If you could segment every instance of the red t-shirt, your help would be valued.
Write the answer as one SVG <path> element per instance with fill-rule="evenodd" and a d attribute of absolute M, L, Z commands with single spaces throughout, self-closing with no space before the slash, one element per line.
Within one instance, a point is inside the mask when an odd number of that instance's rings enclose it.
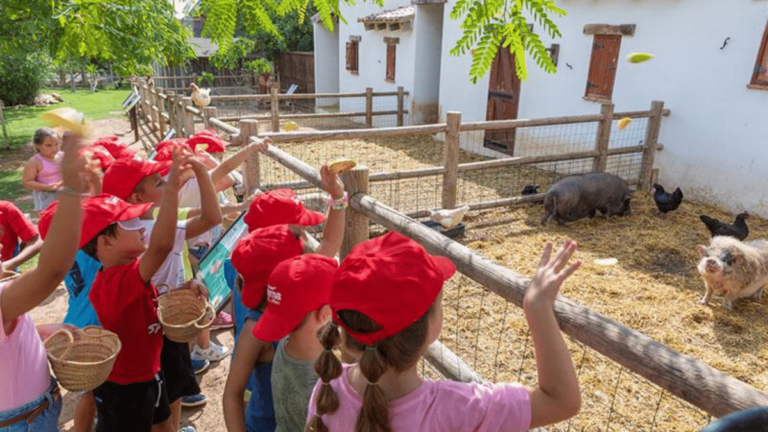
<path fill-rule="evenodd" d="M 89 298 L 103 327 L 117 334 L 123 346 L 107 380 L 122 385 L 150 381 L 160 369 L 160 353 L 162 345 L 162 329 L 157 316 L 157 291 L 151 282 L 146 284 L 142 281 L 139 271 L 139 259 L 128 264 L 115 266 L 105 270 L 100 270 L 91 287 Z"/>
<path fill-rule="evenodd" d="M 7 201 L 0 201 L 0 227 L 2 227 L 2 231 L 0 239 L 0 244 L 3 248 L 0 252 L 0 260 L 6 261 L 11 259 L 18 243 L 26 243 L 33 237 L 38 234 L 38 230 L 32 222 L 24 216 L 22 212 L 12 203 Z"/>

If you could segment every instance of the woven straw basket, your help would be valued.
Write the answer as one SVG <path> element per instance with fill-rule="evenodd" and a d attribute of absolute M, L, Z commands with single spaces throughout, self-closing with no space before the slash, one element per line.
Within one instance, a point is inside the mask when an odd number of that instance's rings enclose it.
<path fill-rule="evenodd" d="M 107 380 L 121 347 L 121 342 L 116 334 L 97 326 L 88 326 L 81 330 L 60 329 L 45 340 L 44 345 L 55 376 L 63 387 L 70 391 L 87 391 L 96 388 Z"/>
<path fill-rule="evenodd" d="M 238 218 L 241 215 L 238 213 L 233 213 L 231 214 L 225 215 L 223 218 L 223 226 L 224 230 L 228 229 Z"/>
<path fill-rule="evenodd" d="M 158 316 L 167 338 L 173 341 L 182 343 L 191 341 L 204 329 L 210 327 L 215 317 L 215 313 L 209 301 L 190 289 L 174 289 L 158 298 Z"/>

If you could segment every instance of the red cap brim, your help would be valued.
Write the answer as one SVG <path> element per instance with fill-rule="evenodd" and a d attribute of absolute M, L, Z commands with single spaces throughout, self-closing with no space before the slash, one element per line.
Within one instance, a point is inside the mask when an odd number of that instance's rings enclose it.
<path fill-rule="evenodd" d="M 431 260 L 432 262 L 443 277 L 444 281 L 449 279 L 455 274 L 456 268 L 452 261 L 446 257 L 430 255 Z"/>
<path fill-rule="evenodd" d="M 259 278 L 259 282 L 254 282 L 248 283 L 244 281 L 242 289 L 242 293 L 241 297 L 243 305 L 250 309 L 254 309 L 260 304 L 266 293 L 266 285 L 268 274 L 267 277 Z"/>
<path fill-rule="evenodd" d="M 296 316 L 286 315 L 284 311 L 276 312 L 268 306 L 264 313 L 253 328 L 252 333 L 256 338 L 262 341 L 271 342 L 279 341 L 289 334 L 298 327 L 306 314 Z"/>
<path fill-rule="evenodd" d="M 321 224 L 326 218 L 324 214 L 307 209 L 304 214 L 300 216 L 296 223 L 297 225 L 308 226 L 313 226 Z"/>

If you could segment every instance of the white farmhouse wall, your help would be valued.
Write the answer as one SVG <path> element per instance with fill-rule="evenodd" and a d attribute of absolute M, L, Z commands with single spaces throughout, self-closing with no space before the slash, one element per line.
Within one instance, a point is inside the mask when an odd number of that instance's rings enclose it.
<path fill-rule="evenodd" d="M 413 87 L 414 77 L 415 41 L 413 28 L 403 31 L 376 30 L 366 31 L 363 23 L 357 22 L 358 18 L 383 11 L 410 5 L 410 0 L 399 0 L 397 1 L 387 1 L 384 9 L 369 2 L 362 2 L 350 7 L 345 3 L 340 4 L 341 11 L 348 23 L 339 25 L 339 89 L 341 93 L 355 93 L 364 92 L 368 86 L 375 92 L 395 92 L 400 85 L 408 91 Z M 355 75 L 346 70 L 346 44 L 351 36 L 360 36 L 358 59 L 359 74 Z M 387 45 L 383 42 L 385 37 L 400 38 L 396 50 L 395 82 L 386 82 Z M 340 100 L 340 111 L 361 112 L 365 110 L 365 98 L 344 98 Z M 392 97 L 374 98 L 373 111 L 392 110 L 397 109 L 397 97 Z M 392 116 L 373 116 L 373 126 L 392 126 Z M 354 118 L 351 120 L 364 123 L 365 118 Z M 405 124 L 411 124 L 407 114 L 404 119 Z"/>
<path fill-rule="evenodd" d="M 768 191 L 765 186 L 768 178 L 768 91 L 747 89 L 768 15 L 767 3 L 758 1 L 727 2 L 719 0 L 618 0 L 604 1 L 582 0 L 558 1 L 569 15 L 556 20 L 562 33 L 558 73 L 547 75 L 529 60 L 529 79 L 522 84 L 519 118 L 529 118 L 598 113 L 600 104 L 583 100 L 589 65 L 593 36 L 583 34 L 584 24 L 637 24 L 635 36 L 623 36 L 612 100 L 619 111 L 648 110 L 651 100 L 663 100 L 672 113 L 662 124 L 660 142 L 666 146 L 656 157 L 656 167 L 660 169 L 660 183 L 671 188 L 680 185 L 688 197 L 721 205 L 734 212 L 746 209 L 762 216 L 768 216 Z M 448 110 L 460 110 L 464 120 L 482 120 L 485 116 L 488 81 L 487 76 L 474 85 L 468 80 L 469 54 L 458 59 L 447 54 L 460 35 L 459 23 L 448 19 L 448 12 L 455 2 L 451 0 L 446 6 L 440 91 L 441 119 Z M 630 64 L 624 60 L 629 53 L 651 51 L 657 58 L 644 64 Z M 725 49 L 720 49 L 728 36 L 730 40 Z M 553 42 L 542 35 L 547 45 Z"/>
<path fill-rule="evenodd" d="M 437 122 L 439 113 L 438 107 L 439 101 L 439 88 L 443 19 L 444 4 L 439 3 L 435 4 L 425 4 L 415 6 L 416 11 L 414 23 L 415 46 L 415 56 L 411 66 L 414 70 L 414 86 L 410 88 L 411 94 L 410 112 L 413 124 L 424 124 Z"/>
<path fill-rule="evenodd" d="M 320 21 L 316 21 L 313 29 L 314 37 L 314 53 L 315 93 L 339 93 L 339 64 L 340 60 L 339 53 L 339 35 L 338 24 L 334 27 L 333 31 L 329 31 Z M 316 100 L 317 107 L 326 107 L 338 105 L 338 99 L 325 98 Z"/>

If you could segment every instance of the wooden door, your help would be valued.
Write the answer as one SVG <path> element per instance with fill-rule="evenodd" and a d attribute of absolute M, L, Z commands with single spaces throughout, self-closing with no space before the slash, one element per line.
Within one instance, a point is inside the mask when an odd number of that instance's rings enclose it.
<path fill-rule="evenodd" d="M 585 96 L 598 99 L 611 100 L 612 94 L 618 63 L 618 58 L 621 41 L 621 35 L 595 35 L 591 57 L 588 79 Z"/>
<path fill-rule="evenodd" d="M 515 57 L 508 49 L 500 48 L 493 62 L 490 75 L 487 110 L 486 120 L 504 120 L 517 118 L 519 106 L 520 81 L 516 74 Z M 516 129 L 486 131 L 484 143 L 485 147 L 513 155 Z"/>

